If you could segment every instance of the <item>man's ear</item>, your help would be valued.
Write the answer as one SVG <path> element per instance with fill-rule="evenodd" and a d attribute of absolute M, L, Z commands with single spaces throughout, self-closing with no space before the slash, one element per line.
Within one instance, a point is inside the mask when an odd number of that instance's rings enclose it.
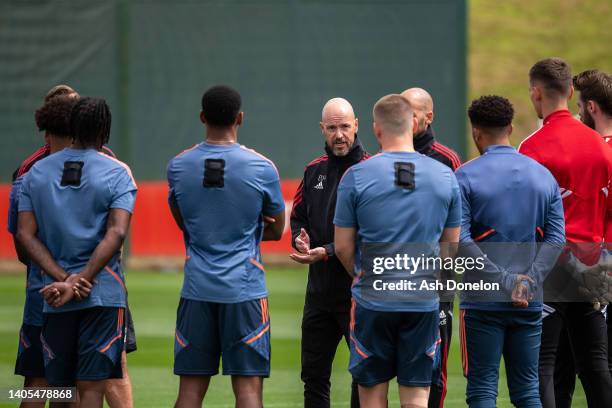
<path fill-rule="evenodd" d="M 200 117 L 200 121 L 204 124 L 206 124 L 206 119 L 203 111 L 201 111 L 199 117 Z"/>
<path fill-rule="evenodd" d="M 434 112 L 432 111 L 430 111 L 426 113 L 427 125 L 429 125 L 433 122 L 434 116 Z"/>
<path fill-rule="evenodd" d="M 324 126 L 323 122 L 319 122 L 320 128 L 323 134 L 325 134 L 324 131 Z"/>
<path fill-rule="evenodd" d="M 597 106 L 595 102 L 595 101 L 590 100 L 586 102 L 586 109 L 591 115 L 596 112 Z"/>
<path fill-rule="evenodd" d="M 243 122 L 244 118 L 244 112 L 242 111 L 238 113 L 236 120 L 236 124 L 237 126 L 241 126 Z"/>
<path fill-rule="evenodd" d="M 510 136 L 512 134 L 513 130 L 513 125 L 511 124 L 509 125 L 508 126 L 508 136 Z"/>
<path fill-rule="evenodd" d="M 355 118 L 355 133 L 357 133 L 358 129 L 358 118 Z"/>
<path fill-rule="evenodd" d="M 573 85 L 570 85 L 570 90 L 568 98 L 569 101 L 573 96 L 574 94 L 574 89 Z"/>
<path fill-rule="evenodd" d="M 480 141 L 481 137 L 481 133 L 479 129 L 473 126 L 472 125 L 471 130 L 473 140 L 477 147 Z"/>
<path fill-rule="evenodd" d="M 418 120 L 416 116 L 417 115 L 413 115 L 412 122 L 412 130 L 413 136 L 418 129 Z"/>
<path fill-rule="evenodd" d="M 376 122 L 373 122 L 372 126 L 373 130 L 373 132 L 377 140 L 381 140 L 380 139 L 381 134 L 380 129 Z"/>

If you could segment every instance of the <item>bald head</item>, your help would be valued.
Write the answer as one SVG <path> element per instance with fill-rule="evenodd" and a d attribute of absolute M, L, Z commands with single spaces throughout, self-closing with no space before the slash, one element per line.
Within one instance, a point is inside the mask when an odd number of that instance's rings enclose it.
<path fill-rule="evenodd" d="M 332 98 L 323 107 L 320 126 L 328 147 L 335 156 L 346 156 L 353 145 L 358 128 L 358 121 L 355 116 L 352 106 L 345 98 Z"/>
<path fill-rule="evenodd" d="M 346 99 L 337 97 L 329 100 L 324 106 L 322 112 L 322 121 L 325 122 L 327 118 L 340 117 L 340 116 L 354 119 L 355 115 L 352 106 Z"/>
<path fill-rule="evenodd" d="M 408 100 L 417 118 L 418 125 L 414 132 L 417 136 L 423 133 L 433 121 L 433 100 L 430 94 L 425 90 L 421 88 L 410 88 L 401 93 L 401 95 Z"/>
<path fill-rule="evenodd" d="M 375 105 L 373 111 L 373 115 L 375 128 L 375 132 L 379 133 L 384 136 L 404 136 L 408 133 L 412 136 L 413 113 L 410 105 L 406 99 L 400 95 L 396 94 L 391 94 L 381 98 Z"/>

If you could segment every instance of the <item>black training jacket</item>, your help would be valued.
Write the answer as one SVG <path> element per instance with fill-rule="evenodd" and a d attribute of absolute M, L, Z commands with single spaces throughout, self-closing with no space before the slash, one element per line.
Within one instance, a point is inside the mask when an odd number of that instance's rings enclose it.
<path fill-rule="evenodd" d="M 310 236 L 310 247 L 314 248 L 322 246 L 326 248 L 329 259 L 309 265 L 309 273 L 306 294 L 306 303 L 330 310 L 349 309 L 351 295 L 350 288 L 352 279 L 334 254 L 333 246 L 334 236 L 334 227 L 333 220 L 335 211 L 337 188 L 343 174 L 349 167 L 369 157 L 363 148 L 360 141 L 356 136 L 355 141 L 348 155 L 341 157 L 334 156 L 326 143 L 325 148 L 326 154 L 315 159 L 306 166 L 303 179 L 298 188 L 294 198 L 293 207 L 290 220 L 292 235 L 292 245 L 295 246 L 295 239 L 300 233 L 300 229 L 304 228 Z"/>
<path fill-rule="evenodd" d="M 414 147 L 417 152 L 432 158 L 446 165 L 454 171 L 456 171 L 461 164 L 460 158 L 455 151 L 436 141 L 433 130 L 430 125 L 423 133 L 414 136 Z"/>

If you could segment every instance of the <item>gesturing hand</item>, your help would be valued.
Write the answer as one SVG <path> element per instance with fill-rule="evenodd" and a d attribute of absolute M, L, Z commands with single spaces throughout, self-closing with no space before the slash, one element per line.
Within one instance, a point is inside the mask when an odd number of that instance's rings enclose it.
<path fill-rule="evenodd" d="M 295 238 L 295 244 L 296 248 L 300 253 L 305 254 L 309 254 L 310 248 L 310 239 L 308 234 L 304 228 L 301 228 L 300 234 Z"/>
<path fill-rule="evenodd" d="M 318 247 L 310 250 L 306 253 L 294 253 L 290 254 L 290 258 L 296 262 L 303 264 L 311 264 L 325 259 L 326 255 L 326 251 L 324 247 Z"/>

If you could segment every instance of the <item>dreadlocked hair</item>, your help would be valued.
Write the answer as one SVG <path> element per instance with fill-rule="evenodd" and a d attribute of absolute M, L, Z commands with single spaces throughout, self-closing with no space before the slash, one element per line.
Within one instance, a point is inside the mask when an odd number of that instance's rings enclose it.
<path fill-rule="evenodd" d="M 101 98 L 96 98 L 86 97 L 80 99 L 75 105 L 71 113 L 70 128 L 75 141 L 84 146 L 94 146 L 98 148 L 107 143 L 110 138 L 111 118 L 112 118 L 110 110 L 105 100 Z"/>

